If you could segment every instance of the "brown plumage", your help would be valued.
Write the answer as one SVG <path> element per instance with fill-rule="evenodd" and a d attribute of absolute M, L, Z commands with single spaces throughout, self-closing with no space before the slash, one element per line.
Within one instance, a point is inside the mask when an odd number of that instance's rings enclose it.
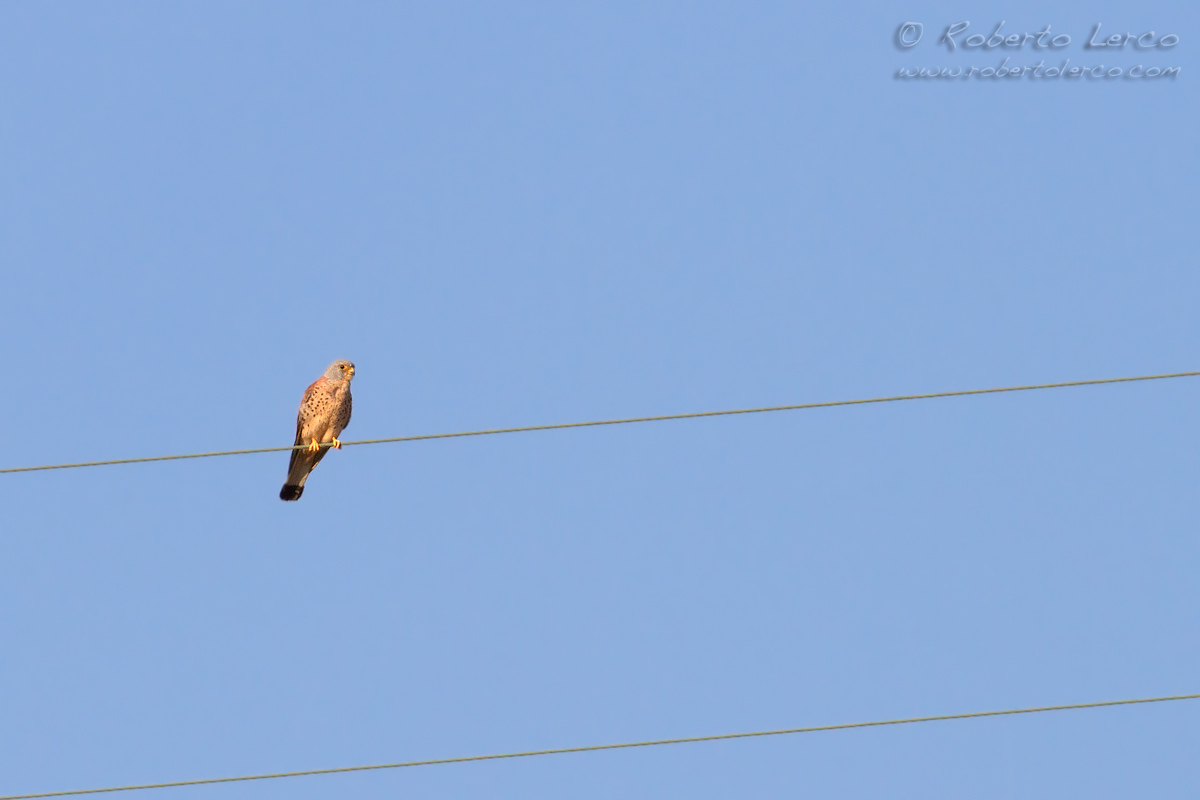
<path fill-rule="evenodd" d="M 340 359 L 332 363 L 324 374 L 310 385 L 303 395 L 298 414 L 295 445 L 309 445 L 303 449 L 293 449 L 287 479 L 280 493 L 280 499 L 287 501 L 298 500 L 302 494 L 307 477 L 331 448 L 340 449 L 341 444 L 337 437 L 350 422 L 352 406 L 350 384 L 356 369 L 351 362 Z"/>

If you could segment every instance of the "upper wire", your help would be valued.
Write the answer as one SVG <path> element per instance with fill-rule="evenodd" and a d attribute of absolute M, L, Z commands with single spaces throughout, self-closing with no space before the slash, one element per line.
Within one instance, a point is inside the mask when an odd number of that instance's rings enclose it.
<path fill-rule="evenodd" d="M 728 410 L 710 411 L 516 427 L 372 439 L 342 442 L 341 446 L 352 446 L 416 441 L 613 425 L 822 408 L 1015 392 L 1192 377 L 1200 375 L 1200 371 L 1028 385 L 917 394 Z M 0 474 L 89 467 L 286 451 L 305 448 L 309 445 L 302 444 L 286 447 L 272 447 L 160 456 L 8 468 L 0 469 Z M 321 447 L 333 446 L 327 443 Z"/>

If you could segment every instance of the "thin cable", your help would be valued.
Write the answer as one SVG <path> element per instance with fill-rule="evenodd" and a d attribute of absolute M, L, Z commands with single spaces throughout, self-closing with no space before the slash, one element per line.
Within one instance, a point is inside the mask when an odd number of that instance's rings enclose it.
<path fill-rule="evenodd" d="M 1010 715 L 1199 699 L 1200 694 L 1183 695 L 980 712 L 786 729 L 576 747 L 360 766 L 320 769 L 278 773 L 124 786 L 104 788 L 2 796 L 0 800 L 22 800 L 124 791 L 154 789 L 354 772 L 540 756 L 642 747 L 816 732 Z"/>
<path fill-rule="evenodd" d="M 344 446 L 379 444 L 576 428 L 771 412 L 965 396 L 1156 380 L 1199 376 L 1200 371 L 1031 385 L 920 394 L 742 409 L 713 411 L 592 421 L 409 436 L 342 442 Z M 74 468 L 276 452 L 303 449 L 308 445 L 288 446 L 99 461 L 0 469 L 0 474 Z"/>

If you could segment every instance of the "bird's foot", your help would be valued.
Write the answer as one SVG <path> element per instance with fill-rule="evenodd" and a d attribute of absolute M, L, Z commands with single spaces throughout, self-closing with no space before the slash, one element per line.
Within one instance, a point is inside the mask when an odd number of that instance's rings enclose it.
<path fill-rule="evenodd" d="M 341 449 L 342 445 L 341 441 L 334 437 L 331 443 L 331 447 L 335 449 Z"/>
<path fill-rule="evenodd" d="M 318 452 L 320 449 L 320 444 L 317 439 L 313 438 L 307 448 L 308 452 Z"/>

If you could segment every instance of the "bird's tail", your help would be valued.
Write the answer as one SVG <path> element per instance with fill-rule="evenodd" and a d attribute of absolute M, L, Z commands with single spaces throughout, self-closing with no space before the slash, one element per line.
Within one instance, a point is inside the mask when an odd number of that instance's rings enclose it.
<path fill-rule="evenodd" d="M 285 501 L 291 501 L 298 500 L 303 492 L 304 486 L 309 474 L 328 452 L 327 447 L 315 452 L 304 449 L 293 449 L 286 481 L 280 493 L 280 498 Z"/>

